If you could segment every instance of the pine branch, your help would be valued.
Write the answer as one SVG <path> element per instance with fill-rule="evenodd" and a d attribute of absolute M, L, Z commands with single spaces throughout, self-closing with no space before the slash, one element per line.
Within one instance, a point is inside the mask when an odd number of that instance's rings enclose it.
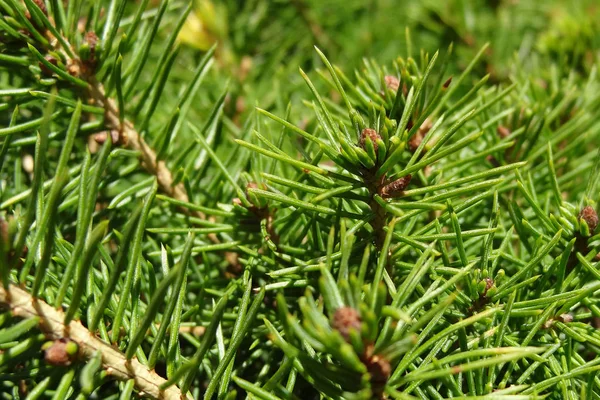
<path fill-rule="evenodd" d="M 133 379 L 136 387 L 140 393 L 152 399 L 177 400 L 184 398 L 177 386 L 171 386 L 164 390 L 158 388 L 167 381 L 154 372 L 148 369 L 134 358 L 128 361 L 123 354 L 98 338 L 94 335 L 78 321 L 71 321 L 66 327 L 63 323 L 65 317 L 62 311 L 57 310 L 41 300 L 35 299 L 27 292 L 13 285 L 9 285 L 8 290 L 0 287 L 0 306 L 9 308 L 14 316 L 24 318 L 40 317 L 40 328 L 49 338 L 56 339 L 67 338 L 73 341 L 78 345 L 79 351 L 78 356 L 87 361 L 91 359 L 100 351 L 103 367 L 110 376 L 121 381 L 126 381 Z"/>

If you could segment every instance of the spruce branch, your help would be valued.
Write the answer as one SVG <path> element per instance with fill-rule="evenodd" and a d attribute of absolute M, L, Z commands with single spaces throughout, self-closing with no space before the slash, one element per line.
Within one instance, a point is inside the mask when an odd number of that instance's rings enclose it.
<path fill-rule="evenodd" d="M 333 11 L 331 2 L 292 0 L 286 4 L 267 2 L 154 0 L 126 1 L 0 0 L 0 155 L 0 348 L 0 392 L 8 399 L 132 398 L 135 393 L 154 398 L 338 398 L 358 400 L 396 398 L 596 398 L 599 390 L 600 296 L 598 202 L 600 82 L 597 73 L 598 23 L 558 20 L 530 5 L 536 1 L 446 4 L 350 1 Z M 393 40 L 399 18 L 407 25 L 405 40 Z M 565 2 L 548 0 L 549 8 Z"/>
<path fill-rule="evenodd" d="M 147 172 L 155 176 L 160 189 L 165 195 L 178 202 L 183 203 L 189 203 L 189 196 L 183 182 L 174 183 L 173 174 L 166 164 L 165 160 L 162 159 L 157 155 L 160 154 L 147 143 L 131 121 L 127 119 L 119 112 L 119 108 L 115 100 L 107 96 L 104 86 L 93 77 L 89 78 L 89 91 L 91 98 L 99 107 L 103 107 L 105 111 L 104 115 L 108 130 L 118 132 L 118 136 L 123 138 L 125 146 L 140 152 L 142 159 L 142 165 Z M 182 206 L 180 207 L 184 213 L 206 220 L 208 216 L 200 210 Z M 233 252 L 229 251 L 224 254 L 226 258 L 231 265 L 237 265 L 237 255 Z M 215 233 L 210 233 L 207 236 L 213 243 L 218 244 L 222 242 Z"/>
<path fill-rule="evenodd" d="M 127 360 L 123 354 L 94 335 L 78 321 L 71 321 L 68 325 L 64 325 L 65 316 L 63 312 L 58 310 L 39 299 L 35 299 L 26 291 L 13 285 L 9 285 L 8 289 L 0 288 L 0 306 L 11 309 L 13 316 L 24 318 L 39 318 L 39 327 L 49 339 L 69 339 L 77 344 L 79 351 L 78 356 L 85 360 L 90 360 L 100 353 L 103 367 L 109 376 L 121 381 L 126 381 L 133 379 L 140 394 L 156 400 L 180 400 L 184 397 L 178 387 L 171 386 L 163 390 L 158 388 L 167 381 L 155 372 L 147 368 L 136 359 Z"/>
<path fill-rule="evenodd" d="M 70 82 L 83 88 L 87 93 L 92 104 L 104 109 L 105 124 L 110 133 L 116 132 L 113 142 L 122 141 L 125 146 L 140 152 L 142 159 L 142 165 L 148 173 L 156 176 L 161 191 L 176 200 L 188 203 L 189 197 L 183 183 L 174 184 L 173 175 L 164 161 L 159 159 L 156 152 L 143 138 L 132 122 L 124 117 L 122 107 L 117 106 L 117 101 L 108 97 L 104 86 L 95 76 L 95 49 L 98 38 L 92 33 L 87 34 L 86 41 L 90 42 L 92 58 L 88 60 L 82 60 L 66 39 L 55 29 L 50 19 L 41 17 L 49 29 L 46 33 L 51 47 L 55 52 L 60 52 L 65 60 L 65 65 L 69 66 L 69 74 L 54 66 L 40 54 L 36 48 L 30 44 L 28 46 L 35 56 L 39 58 L 40 62 Z M 200 218 L 205 219 L 207 215 L 195 209 L 192 214 Z M 33 9 L 39 11 L 36 5 L 28 5 Z M 212 234 L 212 240 L 218 242 L 218 238 Z M 123 105 L 121 100 L 119 105 Z"/>
<path fill-rule="evenodd" d="M 61 52 L 66 61 L 66 65 L 75 66 L 81 75 L 81 80 L 66 73 L 66 78 L 83 87 L 87 90 L 90 102 L 99 108 L 104 110 L 104 120 L 107 130 L 110 134 L 113 142 L 121 142 L 127 147 L 139 152 L 142 158 L 141 163 L 145 170 L 156 177 L 161 192 L 178 202 L 189 203 L 189 196 L 183 182 L 174 183 L 174 176 L 165 161 L 159 157 L 159 152 L 150 146 L 144 139 L 133 123 L 123 115 L 123 106 L 122 95 L 116 100 L 107 96 L 105 86 L 97 80 L 93 72 L 93 66 L 78 57 L 65 38 L 61 37 L 58 32 L 52 31 L 57 35 L 56 40 L 50 41 L 55 51 Z M 180 208 L 187 214 L 203 219 L 207 219 L 206 214 L 200 210 L 183 207 Z M 29 45 L 34 54 L 38 55 L 42 63 L 49 67 L 54 68 L 33 46 Z M 226 252 L 226 257 L 232 265 L 237 264 L 237 256 L 231 252 Z M 221 242 L 216 233 L 210 233 L 206 236 L 216 245 Z M 120 79 L 120 70 L 116 71 Z M 56 68 L 57 71 L 63 72 Z M 146 124 L 145 120 L 142 125 Z"/>
<path fill-rule="evenodd" d="M 161 191 L 168 196 L 179 201 L 188 202 L 189 198 L 183 183 L 174 184 L 173 175 L 163 160 L 158 159 L 157 154 L 153 148 L 147 143 L 135 128 L 134 124 L 127 119 L 121 117 L 115 100 L 106 96 L 104 87 L 101 83 L 94 79 L 90 79 L 90 96 L 94 102 L 105 109 L 105 119 L 108 130 L 116 130 L 123 139 L 126 146 L 132 149 L 140 152 L 142 159 L 142 165 L 148 173 L 156 176 Z M 201 218 L 206 218 L 205 214 L 200 211 L 196 210 L 192 213 Z"/>

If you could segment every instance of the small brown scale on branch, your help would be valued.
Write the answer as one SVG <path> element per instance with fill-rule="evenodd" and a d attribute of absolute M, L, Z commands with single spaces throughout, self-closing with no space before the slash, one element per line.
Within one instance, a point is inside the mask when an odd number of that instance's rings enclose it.
<path fill-rule="evenodd" d="M 555 323 L 556 322 L 568 323 L 573 321 L 574 317 L 570 314 L 565 313 L 554 317 L 553 317 L 547 320 L 542 326 L 544 329 L 548 329 L 552 327 Z"/>
<path fill-rule="evenodd" d="M 53 75 L 53 71 L 48 68 L 44 63 L 40 62 L 38 64 L 40 68 L 43 75 L 47 77 L 51 77 Z M 58 63 L 58 62 L 56 58 L 51 55 L 47 55 L 43 58 L 51 64 L 57 67 Z"/>
<path fill-rule="evenodd" d="M 48 13 L 46 5 L 44 1 L 45 0 L 33 0 L 33 3 L 38 6 L 42 13 L 47 17 L 48 17 Z M 30 13 L 28 9 L 26 9 L 25 12 L 25 17 L 29 20 L 33 22 L 34 22 Z M 38 28 L 43 31 L 45 31 L 45 27 L 39 27 L 35 27 Z"/>
<path fill-rule="evenodd" d="M 411 152 L 414 153 L 421 144 L 423 140 L 426 135 L 430 130 L 432 128 L 433 124 L 430 118 L 426 118 L 425 120 L 419 128 L 416 133 L 411 136 L 408 142 L 408 145 Z M 423 152 L 421 155 L 425 154 Z"/>
<path fill-rule="evenodd" d="M 454 76 L 450 76 L 444 83 L 442 87 L 443 87 L 444 90 L 448 89 L 448 88 L 451 84 L 453 77 Z"/>
<path fill-rule="evenodd" d="M 400 197 L 408 186 L 413 176 L 409 174 L 405 176 L 397 179 L 389 183 L 384 186 L 379 188 L 379 193 L 381 197 L 386 198 L 391 198 Z"/>
<path fill-rule="evenodd" d="M 121 135 L 120 135 L 118 130 L 112 129 L 108 132 L 104 131 L 105 132 L 100 132 L 92 135 L 93 138 L 96 143 L 101 145 L 105 143 L 108 138 L 108 135 L 110 135 L 112 142 L 113 145 L 117 146 L 121 144 Z"/>
<path fill-rule="evenodd" d="M 373 392 L 374 398 L 384 399 L 384 387 L 391 374 L 391 366 L 389 361 L 383 356 L 378 354 L 374 354 L 374 344 L 370 342 L 364 344 L 366 345 L 363 354 L 358 355 L 365 366 L 370 376 L 371 388 Z M 340 333 L 347 343 L 350 341 L 350 333 L 352 330 L 360 334 L 361 330 L 362 322 L 359 311 L 351 307 L 346 306 L 337 309 L 332 317 L 331 326 Z"/>
<path fill-rule="evenodd" d="M 506 137 L 510 136 L 511 132 L 508 128 L 502 125 L 499 125 L 497 128 L 497 133 L 500 138 L 503 139 L 508 138 Z"/>
<path fill-rule="evenodd" d="M 45 3 L 44 0 L 33 0 L 33 1 L 40 9 L 47 17 L 48 15 L 47 8 Z"/>

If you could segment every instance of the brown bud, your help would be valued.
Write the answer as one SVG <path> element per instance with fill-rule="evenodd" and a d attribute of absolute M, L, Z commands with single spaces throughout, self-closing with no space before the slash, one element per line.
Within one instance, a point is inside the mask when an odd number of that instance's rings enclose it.
<path fill-rule="evenodd" d="M 427 134 L 430 130 L 432 128 L 433 124 L 432 120 L 429 117 L 425 119 L 419 128 L 419 133 L 423 134 L 423 135 Z"/>
<path fill-rule="evenodd" d="M 490 154 L 490 155 L 487 156 L 486 159 L 493 167 L 499 167 L 500 165 L 500 164 L 496 158 Z"/>
<path fill-rule="evenodd" d="M 83 40 L 90 48 L 90 53 L 93 55 L 95 52 L 98 40 L 99 40 L 95 32 L 91 31 L 87 31 L 85 35 Z"/>
<path fill-rule="evenodd" d="M 192 335 L 197 337 L 201 337 L 205 332 L 206 328 L 202 326 L 180 326 L 179 331 L 181 333 L 188 333 Z"/>
<path fill-rule="evenodd" d="M 388 75 L 384 77 L 385 84 L 388 89 L 394 92 L 397 92 L 399 87 L 400 83 L 399 79 L 394 76 Z"/>
<path fill-rule="evenodd" d="M 446 89 L 449 87 L 452 81 L 453 77 L 451 75 L 445 82 L 443 85 L 443 88 Z"/>
<path fill-rule="evenodd" d="M 359 142 L 360 147 L 364 149 L 365 147 L 366 138 L 368 137 L 371 141 L 373 144 L 375 150 L 377 153 L 378 147 L 376 140 L 377 142 L 377 139 L 381 139 L 381 137 L 376 130 L 370 128 L 366 128 L 362 130 Z"/>
<path fill-rule="evenodd" d="M 96 34 L 92 31 L 88 31 L 84 36 L 82 43 L 80 47 L 80 57 L 82 61 L 82 65 L 80 67 L 83 71 L 83 75 L 88 75 L 92 74 L 95 69 L 97 62 L 96 55 L 96 51 L 97 45 L 99 40 Z"/>
<path fill-rule="evenodd" d="M 579 218 L 584 220 L 587 224 L 591 232 L 593 233 L 598 225 L 599 220 L 598 215 L 594 208 L 590 206 L 585 206 L 581 211 L 579 215 Z"/>
<path fill-rule="evenodd" d="M 28 20 L 32 22 L 34 26 L 40 30 L 40 31 L 45 32 L 47 29 L 43 26 L 38 26 L 38 24 L 36 20 L 32 18 L 30 11 L 26 7 L 25 12 L 25 16 Z M 34 2 L 45 16 L 48 16 L 47 8 L 45 4 L 44 0 L 33 0 L 33 4 Z"/>
<path fill-rule="evenodd" d="M 43 75 L 48 76 L 52 76 L 53 72 L 52 70 L 47 67 L 44 63 L 40 62 L 39 65 Z M 50 55 L 46 55 L 45 58 L 46 61 L 55 66 L 58 64 L 57 59 Z"/>
<path fill-rule="evenodd" d="M 17 30 L 18 33 L 29 38 L 33 38 L 33 37 L 32 33 L 29 30 L 21 28 Z M 7 37 L 3 37 L 3 40 L 7 40 L 8 39 Z"/>
<path fill-rule="evenodd" d="M 506 127 L 501 125 L 497 127 L 497 132 L 500 138 L 503 139 L 507 137 L 511 134 L 511 131 Z"/>
<path fill-rule="evenodd" d="M 485 278 L 484 281 L 486 284 L 486 289 L 487 289 L 491 288 L 494 284 L 494 281 L 490 278 Z"/>
<path fill-rule="evenodd" d="M 557 318 L 558 321 L 565 323 L 571 322 L 573 321 L 573 317 L 571 314 L 566 313 L 559 315 Z"/>
<path fill-rule="evenodd" d="M 381 355 L 377 354 L 373 354 L 374 348 L 373 343 L 366 346 L 364 353 L 361 356 L 361 360 L 365 366 L 370 376 L 370 382 L 374 397 L 373 398 L 381 399 L 385 398 L 383 393 L 385 385 L 387 382 L 391 374 L 391 366 L 389 361 Z"/>
<path fill-rule="evenodd" d="M 425 136 L 430 130 L 432 128 L 433 124 L 430 118 L 426 118 L 421 125 L 416 133 L 412 135 L 408 142 L 409 150 L 414 153 L 420 145 Z"/>
<path fill-rule="evenodd" d="M 555 324 L 557 322 L 568 323 L 573 321 L 573 317 L 572 315 L 567 313 L 564 313 L 559 315 L 544 322 L 545 323 L 541 326 L 545 329 L 549 329 L 552 328 Z"/>
<path fill-rule="evenodd" d="M 356 309 L 349 307 L 341 307 L 335 311 L 332 320 L 332 327 L 339 332 L 343 336 L 345 340 L 349 340 L 349 334 L 351 329 L 355 329 L 359 333 L 361 329 L 361 319 L 359 313 Z"/>
<path fill-rule="evenodd" d="M 107 132 L 101 132 L 93 135 L 94 141 L 99 144 L 103 144 L 106 142 L 107 136 L 108 138 Z"/>
<path fill-rule="evenodd" d="M 485 283 L 485 287 L 483 295 L 484 296 L 487 294 L 488 290 L 494 286 L 494 281 L 490 278 L 484 278 L 483 280 Z"/>
<path fill-rule="evenodd" d="M 99 144 L 104 144 L 106 141 L 108 137 L 108 133 L 110 133 L 110 136 L 112 140 L 112 144 L 116 146 L 122 144 L 121 142 L 122 136 L 117 129 L 113 129 L 108 132 L 105 131 L 97 133 L 93 135 L 94 141 Z"/>
<path fill-rule="evenodd" d="M 46 343 L 42 348 L 44 351 L 44 358 L 47 363 L 54 366 L 69 366 L 74 360 L 77 354 L 78 348 L 76 343 L 66 338 L 62 338 L 51 342 Z"/>
<path fill-rule="evenodd" d="M 418 132 L 413 135 L 410 138 L 408 142 L 408 146 L 410 150 L 410 151 L 414 153 L 418 148 L 422 142 L 423 138 L 423 134 L 422 136 L 420 132 Z"/>
<path fill-rule="evenodd" d="M 47 16 L 48 14 L 46 5 L 44 1 L 45 0 L 33 0 L 34 3 L 39 7 L 43 14 Z"/>
<path fill-rule="evenodd" d="M 367 360 L 366 365 L 368 371 L 371 377 L 371 382 L 377 384 L 385 384 L 387 381 L 391 373 L 391 366 L 388 360 L 387 360 L 382 356 L 378 355 L 374 355 Z"/>
<path fill-rule="evenodd" d="M 392 198 L 401 196 L 404 190 L 409 184 L 413 175 L 409 174 L 396 180 L 382 187 L 379 194 L 384 198 Z"/>

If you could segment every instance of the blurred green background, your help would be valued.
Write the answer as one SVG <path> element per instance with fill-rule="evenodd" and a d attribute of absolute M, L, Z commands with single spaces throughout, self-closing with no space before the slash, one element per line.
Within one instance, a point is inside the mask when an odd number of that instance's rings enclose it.
<path fill-rule="evenodd" d="M 410 1 L 388 0 L 277 0 L 221 1 L 195 0 L 195 11 L 188 19 L 180 37 L 184 55 L 178 58 L 179 71 L 171 76 L 184 79 L 200 57 L 214 42 L 218 42 L 217 60 L 207 84 L 221 87 L 226 79 L 230 79 L 231 100 L 226 113 L 235 121 L 241 121 L 259 100 L 261 107 L 271 107 L 277 102 L 306 98 L 307 90 L 296 69 L 300 66 L 309 73 L 319 63 L 312 47 L 316 45 L 348 74 L 362 66 L 363 59 L 371 58 L 383 66 L 399 56 L 406 58 L 409 54 L 418 59 L 421 49 L 431 53 L 439 49 L 445 51 L 452 44 L 454 48 L 449 74 L 462 70 L 485 43 L 491 44 L 473 75 L 477 78 L 489 73 L 491 84 L 510 81 L 515 58 L 521 66 L 530 70 L 553 63 L 559 71 L 572 70 L 587 76 L 599 54 L 600 44 L 600 3 L 596 0 L 431 0 Z M 199 104 L 209 106 L 214 99 L 205 97 Z"/>

